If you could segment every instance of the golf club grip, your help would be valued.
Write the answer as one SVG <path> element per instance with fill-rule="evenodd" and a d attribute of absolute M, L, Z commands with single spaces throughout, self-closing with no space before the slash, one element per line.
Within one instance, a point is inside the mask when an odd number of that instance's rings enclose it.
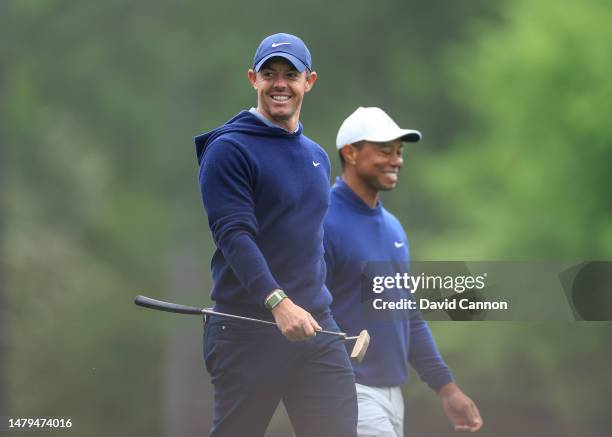
<path fill-rule="evenodd" d="M 134 298 L 134 303 L 139 306 L 157 310 L 176 313 L 187 314 L 202 315 L 202 308 L 200 308 L 189 306 L 173 303 L 157 300 L 145 296 L 139 295 Z"/>

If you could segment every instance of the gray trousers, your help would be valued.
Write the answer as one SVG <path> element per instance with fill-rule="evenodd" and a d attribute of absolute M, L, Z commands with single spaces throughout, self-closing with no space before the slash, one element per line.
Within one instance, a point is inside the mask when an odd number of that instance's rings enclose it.
<path fill-rule="evenodd" d="M 359 437 L 404 437 L 403 425 L 404 417 L 404 403 L 402 394 L 399 386 L 391 387 L 375 387 L 358 384 L 356 384 L 357 397 L 358 401 L 358 419 L 357 432 Z"/>

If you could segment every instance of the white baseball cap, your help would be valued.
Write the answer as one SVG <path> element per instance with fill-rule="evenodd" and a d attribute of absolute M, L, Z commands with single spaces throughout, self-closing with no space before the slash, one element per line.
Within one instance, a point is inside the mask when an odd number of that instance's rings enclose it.
<path fill-rule="evenodd" d="M 338 132 L 336 142 L 337 148 L 339 149 L 348 144 L 352 144 L 359 141 L 385 142 L 397 139 L 408 142 L 418 142 L 421 138 L 421 134 L 418 130 L 402 129 L 381 109 L 377 107 L 360 107 L 347 118 L 343 122 Z"/>

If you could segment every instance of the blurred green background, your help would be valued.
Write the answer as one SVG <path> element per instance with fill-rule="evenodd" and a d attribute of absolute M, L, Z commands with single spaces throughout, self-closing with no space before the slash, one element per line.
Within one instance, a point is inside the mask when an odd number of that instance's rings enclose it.
<path fill-rule="evenodd" d="M 305 101 L 301 116 L 307 135 L 325 147 L 334 162 L 334 177 L 340 169 L 334 145 L 338 124 L 358 106 L 381 106 L 402 126 L 421 129 L 425 140 L 407 147 L 399 188 L 384 196 L 385 206 L 402 220 L 410 239 L 415 260 L 612 260 L 612 122 L 612 58 L 610 54 L 612 7 L 605 1 L 570 2 L 511 0 L 500 2 L 472 1 L 280 2 L 143 1 L 1 0 L 0 15 L 0 416 L 40 416 L 73 417 L 76 436 L 136 435 L 163 436 L 202 435 L 210 414 L 210 389 L 201 359 L 199 322 L 191 318 L 147 312 L 130 303 L 137 293 L 200 305 L 207 304 L 210 285 L 209 262 L 213 247 L 199 196 L 192 136 L 223 123 L 239 110 L 257 104 L 245 75 L 260 39 L 276 31 L 298 34 L 308 43 L 320 79 Z M 461 387 L 478 403 L 486 423 L 481 436 L 602 436 L 610 433 L 612 330 L 610 323 L 434 323 L 430 326 Z M 454 435 L 435 395 L 414 377 L 406 388 L 408 436 Z M 269 436 L 288 435 L 282 417 L 271 428 Z"/>

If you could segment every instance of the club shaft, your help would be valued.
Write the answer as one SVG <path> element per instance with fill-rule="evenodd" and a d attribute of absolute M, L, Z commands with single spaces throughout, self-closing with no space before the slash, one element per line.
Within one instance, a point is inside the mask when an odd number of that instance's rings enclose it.
<path fill-rule="evenodd" d="M 208 308 L 202 308 L 172 303 L 150 298 L 145 296 L 139 295 L 134 300 L 135 304 L 139 306 L 162 311 L 186 314 L 203 314 L 236 319 L 258 323 L 277 326 L 275 322 L 253 318 L 218 312 Z M 323 330 L 318 330 L 315 332 L 338 336 L 346 340 L 349 339 L 355 339 L 358 337 L 353 337 L 347 338 L 346 333 Z"/>
<path fill-rule="evenodd" d="M 210 315 L 235 319 L 253 322 L 257 323 L 278 326 L 275 322 L 253 318 L 224 313 L 218 312 L 213 310 L 209 308 L 203 308 L 202 313 Z M 346 333 L 323 330 L 316 330 L 317 333 L 321 333 L 338 336 L 344 339 L 349 339 L 346 337 Z"/>

